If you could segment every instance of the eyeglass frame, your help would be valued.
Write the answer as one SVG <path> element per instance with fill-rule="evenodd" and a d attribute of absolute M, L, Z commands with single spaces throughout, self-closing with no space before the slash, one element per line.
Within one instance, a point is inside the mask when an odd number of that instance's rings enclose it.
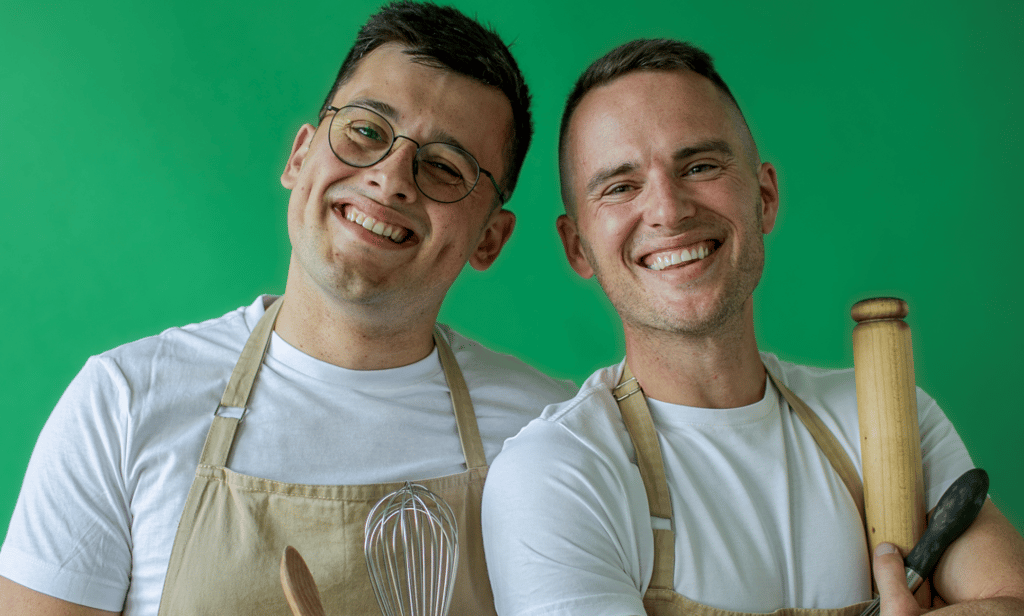
<path fill-rule="evenodd" d="M 391 152 L 396 141 L 400 138 L 406 139 L 413 143 L 417 149 L 413 159 L 413 179 L 418 191 L 426 197 L 439 203 L 456 203 L 468 197 L 479 183 L 480 174 L 484 175 L 490 180 L 496 191 L 497 197 L 501 206 L 507 204 L 503 189 L 499 186 L 491 172 L 483 168 L 472 154 L 466 150 L 453 144 L 444 142 L 430 142 L 422 145 L 417 141 L 406 135 L 400 135 L 386 118 L 376 111 L 362 105 L 351 104 L 340 107 L 328 104 L 326 112 L 335 112 L 328 127 L 328 144 L 332 152 L 338 160 L 347 165 L 357 168 L 369 168 L 383 161 Z M 420 187 L 417 179 L 416 166 L 420 150 L 424 147 L 437 143 L 462 151 L 475 163 L 479 173 L 473 185 L 465 195 L 454 201 L 439 201 L 428 195 Z M 341 110 L 346 108 L 356 108 L 370 112 L 379 117 L 386 124 L 393 134 L 392 141 L 381 157 L 372 163 L 365 165 L 357 165 L 344 160 L 337 153 L 331 140 L 331 126 Z M 326 113 L 319 117 L 319 123 L 322 124 Z"/>

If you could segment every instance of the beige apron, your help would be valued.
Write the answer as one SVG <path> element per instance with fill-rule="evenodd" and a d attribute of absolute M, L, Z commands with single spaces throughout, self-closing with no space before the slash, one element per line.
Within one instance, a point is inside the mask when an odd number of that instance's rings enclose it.
<path fill-rule="evenodd" d="M 363 555 L 364 523 L 371 509 L 383 496 L 402 486 L 405 482 L 371 485 L 331 486 L 290 484 L 242 475 L 225 467 L 240 419 L 216 415 L 216 411 L 174 541 L 159 610 L 160 616 L 291 614 L 280 584 L 280 559 L 285 546 L 292 545 L 303 555 L 320 589 L 328 616 L 380 614 Z M 480 520 L 480 504 L 487 466 L 476 420 L 464 379 L 449 345 L 435 330 L 434 339 L 449 388 L 468 470 L 459 474 L 416 482 L 446 499 L 456 516 L 459 528 L 459 565 L 451 607 L 451 614 L 495 614 L 485 565 Z M 244 408 L 266 351 L 281 303 L 279 298 L 265 313 L 248 339 L 221 400 L 220 407 Z"/>
<path fill-rule="evenodd" d="M 647 403 L 639 384 L 626 364 L 622 377 L 613 392 L 636 452 L 638 466 L 645 488 L 652 516 L 672 521 L 672 509 L 660 446 Z M 643 601 L 648 616 L 676 616 L 684 614 L 702 616 L 754 616 L 750 614 L 729 611 L 700 604 L 674 592 L 675 544 L 674 531 L 670 529 L 654 529 L 654 563 L 652 577 Z M 855 467 L 826 425 L 791 391 L 769 372 L 769 377 L 811 434 L 847 487 L 864 520 L 864 505 L 862 484 Z M 773 613 L 780 616 L 856 616 L 870 603 L 866 602 L 844 608 L 823 609 L 784 608 Z"/>

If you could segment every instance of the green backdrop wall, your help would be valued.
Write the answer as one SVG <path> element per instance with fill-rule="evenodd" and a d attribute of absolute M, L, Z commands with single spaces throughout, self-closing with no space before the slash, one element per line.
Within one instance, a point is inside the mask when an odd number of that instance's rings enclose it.
<path fill-rule="evenodd" d="M 756 298 L 759 343 L 784 358 L 833 368 L 852 365 L 850 305 L 863 297 L 896 294 L 910 302 L 918 384 L 935 396 L 957 427 L 978 464 L 991 472 L 993 498 L 1019 529 L 1024 527 L 1021 444 L 1024 422 L 1016 392 L 1024 367 L 1021 357 L 1021 198 L 1024 4 L 1016 2 L 913 2 L 749 2 L 709 3 L 524 0 L 512 2 L 465 0 L 456 5 L 494 25 L 512 46 L 534 91 L 536 138 L 511 206 L 520 219 L 515 235 L 496 266 L 483 274 L 469 269 L 451 292 L 441 318 L 460 331 L 577 383 L 624 353 L 616 319 L 595 283 L 577 279 L 566 264 L 552 223 L 560 210 L 555 162 L 556 131 L 561 106 L 572 81 L 587 64 L 612 46 L 634 37 L 667 36 L 690 40 L 710 50 L 744 109 L 762 153 L 779 171 L 783 204 L 779 223 L 768 241 L 768 265 Z M 289 247 L 285 227 L 286 192 L 278 180 L 297 126 L 313 117 L 356 31 L 377 2 L 228 2 L 201 0 L 146 3 L 96 0 L 88 2 L 4 3 L 0 11 L 0 267 L 2 334 L 0 363 L 0 526 L 6 527 L 35 438 L 61 392 L 88 356 L 165 328 L 217 316 L 264 293 L 283 291 Z"/>

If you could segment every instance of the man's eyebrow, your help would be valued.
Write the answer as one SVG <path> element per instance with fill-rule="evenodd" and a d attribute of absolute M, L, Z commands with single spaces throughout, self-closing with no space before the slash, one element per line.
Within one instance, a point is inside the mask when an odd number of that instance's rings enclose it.
<path fill-rule="evenodd" d="M 637 163 L 630 162 L 626 162 L 613 167 L 607 167 L 596 172 L 586 184 L 584 194 L 589 194 L 605 182 L 610 179 L 617 176 L 630 173 L 638 167 Z"/>
<path fill-rule="evenodd" d="M 725 140 L 709 140 L 681 148 L 673 154 L 673 160 L 678 161 L 688 158 L 697 154 L 712 152 L 719 152 L 729 156 L 733 156 L 733 151 L 730 145 Z"/>
<path fill-rule="evenodd" d="M 442 130 L 434 130 L 426 139 L 427 144 L 437 142 L 448 144 L 456 147 L 466 152 L 469 150 L 461 144 L 455 137 L 446 131 Z"/>
<path fill-rule="evenodd" d="M 376 99 L 366 98 L 359 98 L 349 102 L 348 105 L 354 105 L 364 107 L 372 110 L 378 113 L 393 123 L 397 124 L 400 119 L 400 114 L 398 110 L 390 104 Z M 438 129 L 428 135 L 425 140 L 421 145 L 428 143 L 439 142 L 449 144 L 468 152 L 468 150 L 452 135 L 446 131 Z"/>
<path fill-rule="evenodd" d="M 385 102 L 369 98 L 358 98 L 346 104 L 367 108 L 376 112 L 383 116 L 392 122 L 398 122 L 400 115 L 397 109 Z"/>

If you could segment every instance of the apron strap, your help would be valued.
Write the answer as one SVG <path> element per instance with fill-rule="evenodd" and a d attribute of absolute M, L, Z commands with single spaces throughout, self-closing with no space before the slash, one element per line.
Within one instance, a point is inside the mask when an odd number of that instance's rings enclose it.
<path fill-rule="evenodd" d="M 226 388 L 223 393 L 220 404 L 225 407 L 246 409 L 248 402 L 249 396 L 267 350 L 276 319 L 283 304 L 283 297 L 279 297 L 267 309 L 256 325 L 249 337 L 234 368 Z"/>
<path fill-rule="evenodd" d="M 646 399 L 638 382 L 626 363 L 618 384 L 612 391 L 635 449 L 639 469 L 645 488 L 652 517 L 672 519 L 672 510 L 663 460 L 657 435 Z M 793 411 L 809 431 L 816 443 L 846 486 L 857 507 L 863 523 L 865 517 L 863 487 L 855 466 L 830 430 L 813 411 L 766 368 L 768 377 L 780 392 Z M 649 587 L 657 589 L 674 589 L 674 530 L 654 528 L 654 569 Z"/>
<path fill-rule="evenodd" d="M 833 434 L 816 413 L 811 410 L 806 404 L 778 379 L 773 376 L 771 372 L 766 370 L 771 381 L 782 394 L 791 408 L 807 429 L 836 472 L 845 484 L 858 509 L 862 521 L 866 520 L 863 487 L 860 477 L 852 461 Z"/>
<path fill-rule="evenodd" d="M 474 409 L 464 377 L 450 346 L 442 334 L 439 327 L 435 324 L 433 336 L 446 381 L 449 387 L 459 435 L 468 470 L 469 469 L 486 467 L 487 463 Z"/>
<path fill-rule="evenodd" d="M 206 438 L 198 466 L 205 467 L 226 467 L 227 461 L 240 420 L 239 418 L 220 416 L 215 416 Z"/>
<path fill-rule="evenodd" d="M 225 466 L 239 424 L 244 417 L 251 391 L 266 354 L 277 317 L 283 304 L 283 297 L 279 297 L 269 306 L 252 331 L 233 370 L 218 407 L 242 408 L 242 415 L 238 418 L 216 415 L 206 440 L 199 465 Z M 468 468 L 486 467 L 486 460 L 474 410 L 465 381 L 451 348 L 435 324 L 433 337 L 450 391 L 461 443 Z"/>
<path fill-rule="evenodd" d="M 283 297 L 279 297 L 266 310 L 251 333 L 244 346 L 223 393 L 212 424 L 207 436 L 200 459 L 199 466 L 222 467 L 226 465 L 238 426 L 245 414 L 250 393 L 266 353 L 275 322 L 282 305 Z M 242 416 L 236 417 L 216 415 L 221 407 L 236 408 L 242 409 Z"/>
<path fill-rule="evenodd" d="M 653 422 L 645 397 L 638 382 L 626 363 L 619 384 L 612 390 L 634 446 L 639 470 L 646 492 L 651 515 L 672 522 L 672 508 L 662 454 Z M 654 529 L 654 565 L 649 588 L 673 589 L 675 562 L 674 530 L 670 529 Z"/>

